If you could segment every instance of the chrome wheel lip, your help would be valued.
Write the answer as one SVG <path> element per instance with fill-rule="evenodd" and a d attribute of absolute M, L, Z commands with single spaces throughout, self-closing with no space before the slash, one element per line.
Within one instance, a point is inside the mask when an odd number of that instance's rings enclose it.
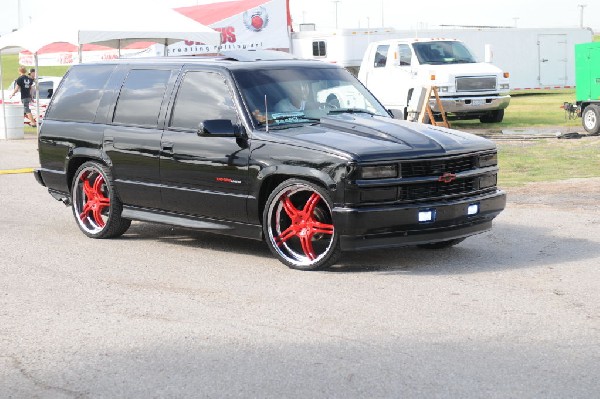
<path fill-rule="evenodd" d="M 83 220 L 80 216 L 83 212 L 87 197 L 84 188 L 84 182 L 81 177 L 89 174 L 97 176 L 94 179 L 101 177 L 104 181 L 102 190 L 105 197 L 110 199 L 110 193 L 106 184 L 106 177 L 100 170 L 92 166 L 81 169 L 75 178 L 76 183 L 73 188 L 72 199 L 74 215 L 80 227 L 86 232 L 92 235 L 95 235 L 100 233 L 106 228 L 110 214 L 110 205 L 101 213 L 104 226 L 100 226 L 89 213 Z M 86 176 L 85 180 L 88 180 Z"/>
<path fill-rule="evenodd" d="M 284 229 L 281 224 L 281 217 L 276 216 L 285 213 L 281 199 L 285 196 L 291 197 L 301 192 L 309 192 L 318 195 L 321 203 L 325 206 L 330 216 L 333 214 L 327 201 L 312 187 L 304 184 L 296 183 L 280 191 L 270 204 L 268 211 L 268 236 L 272 246 L 276 253 L 283 259 L 296 267 L 304 268 L 312 266 L 320 262 L 329 255 L 335 241 L 335 227 L 333 230 L 325 249 L 321 251 L 315 259 L 311 259 L 303 253 L 301 253 L 290 247 L 285 241 L 278 246 L 275 234 L 280 237 Z M 322 208 L 318 210 L 322 214 Z"/>

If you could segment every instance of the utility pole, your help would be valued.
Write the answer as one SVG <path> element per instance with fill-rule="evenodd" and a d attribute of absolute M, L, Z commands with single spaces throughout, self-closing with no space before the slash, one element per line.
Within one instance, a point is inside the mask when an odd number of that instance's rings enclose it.
<path fill-rule="evenodd" d="M 584 8 L 588 5 L 586 4 L 579 4 L 578 7 L 580 7 L 580 28 L 582 28 L 584 27 L 583 20 Z"/>
<path fill-rule="evenodd" d="M 338 2 L 339 4 L 340 0 L 333 0 L 332 2 L 334 3 L 335 7 L 335 27 L 337 30 L 338 26 Z"/>
<path fill-rule="evenodd" d="M 19 30 L 22 26 L 22 15 L 21 0 L 17 0 L 18 4 L 18 25 L 17 23 Z"/>

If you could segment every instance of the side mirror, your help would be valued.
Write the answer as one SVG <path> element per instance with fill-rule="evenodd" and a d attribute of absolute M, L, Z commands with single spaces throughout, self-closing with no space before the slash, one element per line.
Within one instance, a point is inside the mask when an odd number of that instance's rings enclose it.
<path fill-rule="evenodd" d="M 198 135 L 207 135 L 218 136 L 233 137 L 238 135 L 239 128 L 234 126 L 230 119 L 215 119 L 213 120 L 205 120 L 199 124 Z"/>

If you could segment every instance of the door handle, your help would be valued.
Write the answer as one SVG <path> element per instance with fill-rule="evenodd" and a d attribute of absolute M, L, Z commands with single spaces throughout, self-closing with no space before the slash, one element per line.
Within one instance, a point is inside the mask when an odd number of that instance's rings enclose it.
<path fill-rule="evenodd" d="M 547 62 L 550 60 L 546 59 L 542 59 L 541 62 Z"/>

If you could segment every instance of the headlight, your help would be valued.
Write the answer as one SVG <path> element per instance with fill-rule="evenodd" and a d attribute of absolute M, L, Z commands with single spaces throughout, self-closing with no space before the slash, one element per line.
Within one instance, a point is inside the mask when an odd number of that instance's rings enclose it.
<path fill-rule="evenodd" d="M 395 163 L 390 165 L 363 166 L 360 171 L 359 178 L 362 179 L 372 179 L 393 178 L 398 177 L 398 167 Z"/>
<path fill-rule="evenodd" d="M 509 84 L 500 84 L 499 87 L 500 90 L 509 90 L 510 86 L 509 88 Z"/>
<path fill-rule="evenodd" d="M 492 153 L 488 154 L 484 154 L 479 156 L 479 167 L 483 167 L 496 166 L 497 164 L 497 153 Z"/>
<path fill-rule="evenodd" d="M 448 86 L 438 86 L 438 91 L 441 92 L 448 92 L 449 89 Z"/>

